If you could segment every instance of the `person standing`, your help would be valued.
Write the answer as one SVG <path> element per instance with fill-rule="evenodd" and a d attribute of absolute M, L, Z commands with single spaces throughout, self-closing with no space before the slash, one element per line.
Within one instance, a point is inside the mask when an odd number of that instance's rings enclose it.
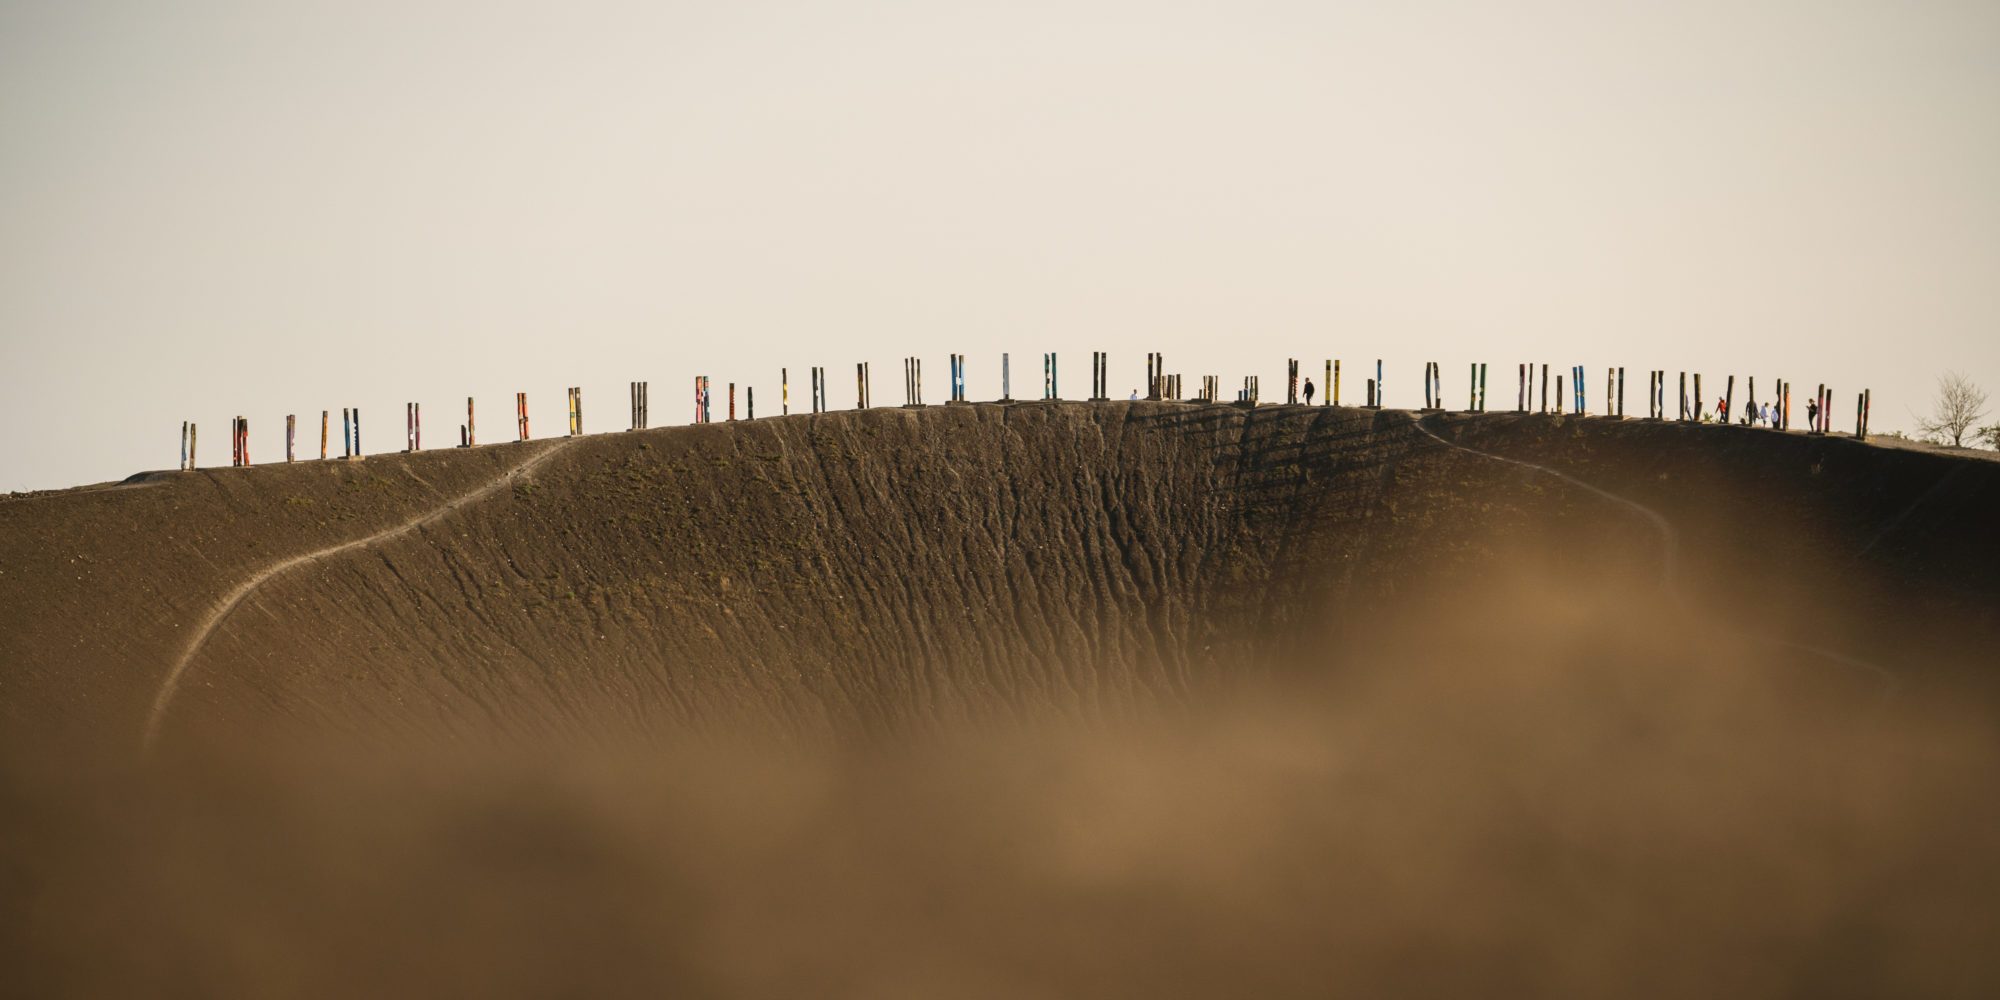
<path fill-rule="evenodd" d="M 1303 390 L 1306 405 L 1311 406 L 1315 392 L 1315 388 L 1312 381 L 1309 377 L 1304 381 Z"/>
<path fill-rule="evenodd" d="M 1818 423 L 1818 412 L 1819 408 L 1817 399 L 1808 400 L 1807 407 L 1808 427 L 1817 431 Z"/>

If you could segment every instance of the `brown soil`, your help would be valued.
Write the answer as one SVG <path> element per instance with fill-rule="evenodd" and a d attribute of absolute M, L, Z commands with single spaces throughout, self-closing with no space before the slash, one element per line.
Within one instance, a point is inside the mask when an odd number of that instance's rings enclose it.
<path fill-rule="evenodd" d="M 1920 450 L 1738 428 L 1497 414 L 1475 417 L 1327 408 L 1037 403 L 838 413 L 297 465 L 150 474 L 116 487 L 0 499 L 0 933 L 9 967 L 40 992 L 615 994 L 1082 995 L 1391 993 L 1981 995 L 2000 982 L 1995 919 L 1993 641 L 2000 636 L 2000 465 Z"/>

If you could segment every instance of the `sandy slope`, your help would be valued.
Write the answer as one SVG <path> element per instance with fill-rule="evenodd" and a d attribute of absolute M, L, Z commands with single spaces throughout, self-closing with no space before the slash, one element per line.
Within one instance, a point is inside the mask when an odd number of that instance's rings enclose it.
<path fill-rule="evenodd" d="M 325 463 L 162 474 L 130 487 L 0 500 L 0 735 L 13 899 L 5 937 L 58 992 L 164 981 L 198 992 L 653 990 L 668 982 L 723 992 L 980 993 L 1314 992 L 1324 982 L 1472 984 L 1591 996 L 1647 976 L 1663 995 L 1855 986 L 1981 986 L 1994 968 L 1937 926 L 1988 927 L 1994 862 L 1971 789 L 1993 777 L 1992 643 L 2000 629 L 2000 464 L 1741 428 L 1289 407 L 1034 403 L 827 414 Z M 1713 980 L 1644 946 L 1687 925 L 1704 913 L 1687 944 L 1718 954 Z M 421 973 L 401 942 L 455 926 Z M 1395 957 L 1428 951 L 1465 961 L 1465 979 Z M 1940 879 L 1915 856 L 1957 856 L 1957 873 Z"/>

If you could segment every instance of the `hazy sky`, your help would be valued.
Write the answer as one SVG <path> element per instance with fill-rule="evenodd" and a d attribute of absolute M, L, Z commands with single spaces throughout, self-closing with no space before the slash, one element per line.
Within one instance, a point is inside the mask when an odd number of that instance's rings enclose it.
<path fill-rule="evenodd" d="M 590 431 L 623 427 L 628 379 L 652 382 L 654 424 L 685 422 L 692 376 L 754 384 L 774 414 L 779 367 L 828 366 L 837 406 L 852 405 L 852 363 L 872 360 L 877 403 L 901 403 L 899 357 L 924 355 L 929 396 L 943 399 L 947 352 L 968 353 L 973 396 L 997 396 L 1000 352 L 1013 352 L 1022 396 L 1043 350 L 1063 352 L 1065 396 L 1086 394 L 1091 349 L 1112 351 L 1116 395 L 1139 386 L 1148 349 L 1187 375 L 1262 373 L 1269 398 L 1289 356 L 1388 362 L 1390 405 L 1418 403 L 1422 362 L 1440 360 L 1454 400 L 1472 360 L 1492 364 L 1491 404 L 1511 406 L 1516 361 L 1589 365 L 1594 398 L 1606 365 L 1626 365 L 1636 411 L 1650 367 L 1789 379 L 1875 393 L 1877 429 L 1907 426 L 1945 367 L 1962 369 L 2000 397 L 2000 3 L 1802 2 L 1002 3 L 198 3 L 0 2 L 0 462 L 0 489 L 55 488 L 174 466 L 181 420 L 200 422 L 205 464 L 227 464 L 227 419 L 250 417 L 254 459 L 281 459 L 283 415 L 362 406 L 372 451 L 400 448 L 403 402 L 426 405 L 430 443 L 453 443 L 465 395 L 480 397 L 487 440 L 509 435 L 511 393 L 530 391 L 538 433 L 561 431 L 564 386 L 583 385 Z"/>

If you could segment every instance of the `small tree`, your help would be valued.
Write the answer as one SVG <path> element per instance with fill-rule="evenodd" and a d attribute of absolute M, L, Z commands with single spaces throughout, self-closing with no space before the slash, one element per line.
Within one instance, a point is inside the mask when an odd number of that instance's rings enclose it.
<path fill-rule="evenodd" d="M 1960 373 L 1952 371 L 1940 378 L 1932 417 L 1918 419 L 1918 427 L 1932 441 L 1957 447 L 1962 446 L 1966 433 L 1984 413 L 1984 406 L 1987 400 L 1986 393 Z"/>
<path fill-rule="evenodd" d="M 1990 447 L 2000 450 L 2000 425 L 1993 425 L 1981 429 L 1976 436 L 1976 440 L 1982 440 Z"/>

